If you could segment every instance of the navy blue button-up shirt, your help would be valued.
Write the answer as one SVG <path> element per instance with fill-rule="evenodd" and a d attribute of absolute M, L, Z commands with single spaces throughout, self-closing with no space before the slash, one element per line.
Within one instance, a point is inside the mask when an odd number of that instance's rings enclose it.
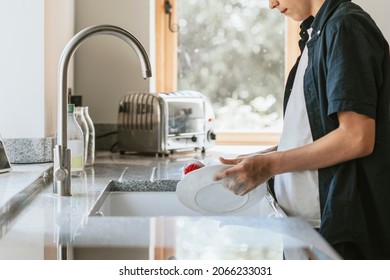
<path fill-rule="evenodd" d="M 309 61 L 304 78 L 304 92 L 310 126 L 314 141 L 338 128 L 337 112 L 351 111 L 366 115 L 376 120 L 376 135 L 374 152 L 369 156 L 319 170 L 319 183 L 321 214 L 322 221 L 320 232 L 330 243 L 351 242 L 357 245 L 367 259 L 390 259 L 390 71 L 389 46 L 379 29 L 367 13 L 349 0 L 326 0 L 316 16 L 311 26 L 313 28 L 311 41 L 307 42 Z M 287 104 L 291 83 L 286 85 L 285 104 Z M 289 80 L 294 76 L 294 70 Z"/>

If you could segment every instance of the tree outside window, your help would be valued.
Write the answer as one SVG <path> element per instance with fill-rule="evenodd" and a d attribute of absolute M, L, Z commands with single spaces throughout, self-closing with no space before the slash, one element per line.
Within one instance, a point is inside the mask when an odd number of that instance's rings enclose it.
<path fill-rule="evenodd" d="M 285 79 L 284 75 L 285 65 L 285 30 L 286 24 L 284 18 L 268 8 L 268 1 L 238 0 L 211 1 L 203 0 L 178 0 L 177 5 L 177 21 L 179 26 L 178 43 L 178 89 L 190 89 L 199 91 L 208 96 L 213 105 L 216 115 L 216 130 L 223 131 L 277 131 L 281 128 L 282 112 L 282 99 Z"/>

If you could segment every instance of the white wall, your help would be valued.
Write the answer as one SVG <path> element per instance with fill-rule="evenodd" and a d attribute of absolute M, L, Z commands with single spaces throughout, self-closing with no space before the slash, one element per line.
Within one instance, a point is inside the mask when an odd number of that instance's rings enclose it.
<path fill-rule="evenodd" d="M 0 26 L 2 26 L 0 51 L 0 134 L 5 138 L 16 138 L 24 136 L 31 137 L 41 137 L 45 134 L 44 121 L 44 82 L 43 78 L 44 60 L 44 0 L 27 1 L 4 0 L 0 2 Z"/>
<path fill-rule="evenodd" d="M 150 92 L 154 87 L 154 79 L 144 80 L 141 73 L 141 67 L 136 53 L 124 42 L 118 38 L 111 36 L 101 35 L 92 37 L 79 47 L 75 54 L 75 81 L 74 94 L 83 96 L 83 105 L 87 105 L 94 123 L 117 123 L 118 106 L 121 97 L 131 91 Z M 76 2 L 76 20 L 75 27 L 77 32 L 89 26 L 103 24 L 113 24 L 128 30 L 142 43 L 151 60 L 153 73 L 154 68 L 154 0 L 84 0 Z"/>
<path fill-rule="evenodd" d="M 57 101 L 57 76 L 59 59 L 63 50 L 67 43 L 74 34 L 74 0 L 59 1 L 45 0 L 45 24 L 44 28 L 45 32 L 45 47 L 44 51 L 45 55 L 45 71 L 44 75 L 45 83 L 45 126 L 46 136 L 54 136 L 56 127 Z M 73 63 L 69 67 L 69 79 L 68 84 L 73 86 Z"/>
<path fill-rule="evenodd" d="M 56 78 L 58 61 L 63 48 L 68 40 L 73 34 L 73 9 L 73 0 L 62 1 L 42 0 L 0 0 L 0 25 L 2 29 L 0 49 L 0 134 L 5 138 L 42 138 L 54 135 L 56 107 Z"/>
<path fill-rule="evenodd" d="M 376 22 L 379 27 L 382 31 L 388 42 L 390 42 L 390 26 L 389 21 L 388 19 L 389 15 L 388 11 L 390 7 L 390 1 L 388 0 L 353 0 L 351 1 L 359 5 L 369 13 L 373 18 Z"/>

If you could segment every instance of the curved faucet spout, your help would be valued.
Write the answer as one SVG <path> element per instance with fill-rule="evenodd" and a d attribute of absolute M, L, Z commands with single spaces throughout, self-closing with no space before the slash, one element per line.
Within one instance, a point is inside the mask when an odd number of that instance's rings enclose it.
<path fill-rule="evenodd" d="M 66 124 L 64 125 L 67 115 L 67 106 L 68 70 L 71 58 L 79 46 L 89 38 L 98 35 L 112 35 L 123 40 L 133 48 L 137 55 L 140 61 L 144 79 L 152 77 L 150 62 L 147 54 L 141 43 L 129 32 L 119 27 L 111 25 L 99 25 L 97 26 L 93 26 L 83 29 L 72 38 L 65 47 L 62 53 L 59 64 L 58 73 L 58 100 L 57 125 L 57 144 L 61 145 L 65 148 L 67 148 L 66 139 L 67 139 L 66 130 Z"/>
<path fill-rule="evenodd" d="M 58 85 L 57 90 L 58 96 L 57 105 L 57 144 L 54 150 L 54 178 L 53 193 L 58 195 L 71 196 L 70 167 L 70 151 L 67 147 L 67 110 L 68 98 L 67 94 L 68 82 L 68 70 L 71 58 L 79 46 L 90 37 L 97 35 L 111 35 L 120 38 L 133 48 L 137 55 L 140 61 L 142 73 L 144 79 L 152 77 L 152 73 L 149 58 L 142 44 L 137 40 L 135 36 L 130 33 L 126 30 L 116 26 L 110 25 L 98 25 L 83 29 L 72 38 L 65 47 L 61 56 L 58 69 Z"/>

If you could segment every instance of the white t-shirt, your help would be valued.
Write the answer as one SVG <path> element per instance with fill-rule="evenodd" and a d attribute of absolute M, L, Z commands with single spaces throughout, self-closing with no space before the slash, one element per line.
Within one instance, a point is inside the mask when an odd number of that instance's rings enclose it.
<path fill-rule="evenodd" d="M 320 214 L 319 193 L 318 170 L 310 170 L 306 171 L 286 173 L 275 176 L 275 193 L 278 203 L 288 216 L 299 216 L 306 219 L 314 228 L 319 228 L 321 220 Z M 286 107 L 283 130 L 278 147 L 279 151 L 287 150 L 302 146 L 313 142 L 307 112 L 303 86 L 304 74 L 308 64 L 308 52 L 307 47 L 305 47 L 298 66 L 291 94 Z M 312 29 L 308 30 L 310 36 L 311 30 Z"/>

